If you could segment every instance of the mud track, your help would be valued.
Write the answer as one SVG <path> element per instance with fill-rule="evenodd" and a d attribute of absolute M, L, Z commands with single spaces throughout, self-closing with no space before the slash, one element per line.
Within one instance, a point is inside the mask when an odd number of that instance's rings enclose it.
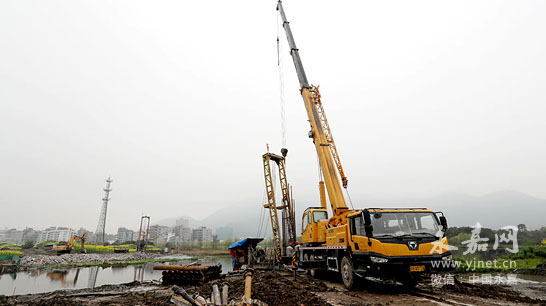
<path fill-rule="evenodd" d="M 291 273 L 287 272 L 270 271 L 266 272 L 257 271 L 253 278 L 252 297 L 270 305 L 425 305 L 546 305 L 546 300 L 538 300 L 523 296 L 518 293 L 503 287 L 486 285 L 478 285 L 457 282 L 453 285 L 437 288 L 426 284 L 420 285 L 415 290 L 405 290 L 402 286 L 376 281 L 364 280 L 356 290 L 348 291 L 331 274 L 320 279 L 316 279 L 299 272 L 295 282 Z M 173 305 L 169 300 L 174 294 L 170 286 L 161 286 L 157 284 L 147 283 L 142 284 L 136 282 L 127 284 L 113 286 L 109 285 L 96 288 L 94 290 L 86 289 L 9 297 L 0 296 L 0 305 L 161 305 Z M 244 282 L 241 274 L 236 274 L 217 281 L 220 285 L 228 284 L 230 299 L 238 299 L 242 297 L 244 289 Z M 210 296 L 212 282 L 197 286 L 187 286 L 183 288 L 191 295 Z"/>

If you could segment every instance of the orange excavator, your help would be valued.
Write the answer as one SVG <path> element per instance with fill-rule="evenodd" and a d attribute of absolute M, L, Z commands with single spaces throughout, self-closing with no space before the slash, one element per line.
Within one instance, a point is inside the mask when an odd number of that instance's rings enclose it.
<path fill-rule="evenodd" d="M 66 254 L 71 252 L 73 248 L 74 241 L 78 240 L 81 241 L 81 246 L 80 253 L 86 253 L 85 246 L 85 234 L 81 235 L 82 236 L 76 235 L 72 236 L 66 244 L 67 245 L 57 245 L 53 246 L 52 251 L 57 253 L 57 255 Z"/>

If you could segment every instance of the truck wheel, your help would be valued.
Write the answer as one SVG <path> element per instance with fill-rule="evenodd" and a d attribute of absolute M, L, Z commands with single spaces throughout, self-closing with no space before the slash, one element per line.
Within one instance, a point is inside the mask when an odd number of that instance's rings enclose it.
<path fill-rule="evenodd" d="M 304 262 L 310 261 L 309 260 L 309 256 L 308 254 L 304 254 L 303 259 L 304 257 Z M 311 274 L 311 271 L 310 270 L 306 270 L 306 274 Z"/>
<path fill-rule="evenodd" d="M 405 289 L 407 290 L 411 290 L 416 287 L 417 283 L 418 283 L 416 278 L 413 275 L 409 274 L 404 277 L 400 281 Z"/>
<path fill-rule="evenodd" d="M 344 256 L 341 262 L 341 277 L 346 288 L 350 290 L 354 287 L 354 270 L 352 261 L 348 256 Z"/>
<path fill-rule="evenodd" d="M 315 269 L 311 269 L 310 271 L 309 269 L 309 273 L 311 277 L 315 278 L 319 278 L 321 274 L 319 273 L 321 272 Z M 309 256 L 308 259 L 309 260 L 314 260 L 314 254 L 313 256 Z"/>

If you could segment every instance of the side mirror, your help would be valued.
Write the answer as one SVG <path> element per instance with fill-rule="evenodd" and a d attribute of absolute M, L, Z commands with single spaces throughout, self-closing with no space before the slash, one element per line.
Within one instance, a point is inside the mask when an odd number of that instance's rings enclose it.
<path fill-rule="evenodd" d="M 366 236 L 370 238 L 373 237 L 373 225 L 371 224 L 371 220 L 370 213 L 367 209 L 363 211 L 364 224 L 364 228 L 366 233 Z"/>
<path fill-rule="evenodd" d="M 447 232 L 448 226 L 446 217 L 442 215 L 442 216 L 439 217 L 440 223 L 442 225 L 444 233 L 446 230 Z"/>

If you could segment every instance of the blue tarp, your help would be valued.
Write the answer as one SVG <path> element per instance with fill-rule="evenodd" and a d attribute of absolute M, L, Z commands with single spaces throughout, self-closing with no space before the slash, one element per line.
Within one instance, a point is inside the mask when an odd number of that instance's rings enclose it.
<path fill-rule="evenodd" d="M 229 249 L 232 256 L 232 266 L 234 270 L 237 270 L 236 263 L 236 258 L 241 257 L 246 255 L 246 251 L 250 245 L 254 247 L 265 238 L 246 238 L 239 241 L 233 243 L 227 248 Z"/>
<path fill-rule="evenodd" d="M 263 238 L 246 238 L 239 241 L 235 242 L 230 245 L 229 245 L 228 249 L 241 248 L 246 248 L 251 245 L 256 245 L 263 240 L 265 239 Z"/>

